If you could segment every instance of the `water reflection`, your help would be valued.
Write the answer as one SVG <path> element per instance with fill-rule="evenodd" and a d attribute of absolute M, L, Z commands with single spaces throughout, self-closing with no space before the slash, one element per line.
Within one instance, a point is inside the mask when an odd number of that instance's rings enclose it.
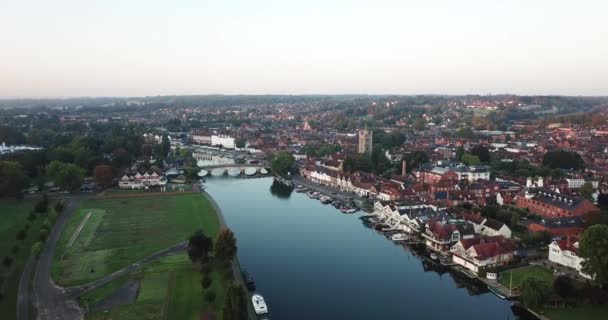
<path fill-rule="evenodd" d="M 270 193 L 274 196 L 281 199 L 289 199 L 294 189 L 295 188 L 286 185 L 275 180 L 272 184 L 270 188 Z"/>

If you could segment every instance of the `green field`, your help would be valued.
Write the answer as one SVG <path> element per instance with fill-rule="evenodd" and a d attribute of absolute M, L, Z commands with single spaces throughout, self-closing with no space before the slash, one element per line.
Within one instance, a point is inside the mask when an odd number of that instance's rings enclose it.
<path fill-rule="evenodd" d="M 4 259 L 5 256 L 10 256 L 13 261 L 9 268 L 0 264 L 0 287 L 3 298 L 0 302 L 0 315 L 16 315 L 16 299 L 19 281 L 22 271 L 31 251 L 31 245 L 38 240 L 39 234 L 39 230 L 43 222 L 43 218 L 39 217 L 34 221 L 30 223 L 27 219 L 28 214 L 33 210 L 35 201 L 25 200 L 18 201 L 10 200 L 0 200 L 0 259 Z M 30 224 L 25 241 L 16 241 L 16 233 L 28 223 Z M 12 253 L 12 249 L 15 244 L 18 248 L 17 254 Z"/>
<path fill-rule="evenodd" d="M 500 283 L 508 289 L 511 283 L 513 288 L 519 288 L 525 278 L 530 277 L 536 278 L 541 280 L 545 282 L 550 286 L 552 286 L 553 279 L 553 275 L 552 271 L 542 266 L 533 265 L 526 267 L 512 270 L 501 273 Z M 512 284 L 511 282 L 511 272 L 512 274 Z"/>
<path fill-rule="evenodd" d="M 585 305 L 586 306 L 574 307 L 570 307 L 562 309 L 545 309 L 540 313 L 548 317 L 552 320 L 590 320 L 605 319 L 608 314 L 608 305 L 601 306 L 597 306 Z"/>
<path fill-rule="evenodd" d="M 123 319 L 127 320 L 144 319 L 156 320 L 165 319 L 178 319 L 191 320 L 200 319 L 201 312 L 207 310 L 221 310 L 225 293 L 225 282 L 220 274 L 216 272 L 212 273 L 213 282 L 211 288 L 206 290 L 213 290 L 217 295 L 216 301 L 211 305 L 204 301 L 202 288 L 200 283 L 201 277 L 198 264 L 192 264 L 185 253 L 173 256 L 167 257 L 144 268 L 144 270 L 131 275 L 132 278 L 139 279 L 141 285 L 138 297 L 133 304 L 120 306 L 109 310 L 98 310 L 88 315 L 86 319 L 108 320 L 113 319 Z M 113 292 L 107 288 L 118 288 L 127 279 L 119 279 L 88 293 L 80 299 L 81 304 L 87 303 L 93 305 Z M 218 319 L 221 319 L 221 312 L 218 312 Z"/>
<path fill-rule="evenodd" d="M 156 252 L 186 240 L 195 230 L 202 229 L 211 237 L 215 237 L 219 228 L 219 222 L 216 214 L 207 200 L 199 194 L 145 195 L 136 193 L 134 197 L 114 198 L 98 198 L 85 200 L 71 218 L 63 232 L 57 245 L 53 266 L 53 279 L 60 285 L 69 286 L 87 283 L 113 272 Z M 68 242 L 88 213 L 92 214 L 76 238 L 72 246 L 68 248 Z"/>

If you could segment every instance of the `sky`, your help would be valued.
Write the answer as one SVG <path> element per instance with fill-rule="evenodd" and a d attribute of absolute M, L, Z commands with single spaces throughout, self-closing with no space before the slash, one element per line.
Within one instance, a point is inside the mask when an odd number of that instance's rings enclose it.
<path fill-rule="evenodd" d="M 184 94 L 498 94 L 608 95 L 608 0 L 380 0 L 368 1 L 346 0 L 214 0 L 175 1 L 135 0 L 0 0 L 0 97 L 146 96 Z"/>

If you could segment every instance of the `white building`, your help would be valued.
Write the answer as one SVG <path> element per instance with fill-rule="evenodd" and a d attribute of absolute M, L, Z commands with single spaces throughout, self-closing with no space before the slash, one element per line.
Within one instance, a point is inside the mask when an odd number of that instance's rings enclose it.
<path fill-rule="evenodd" d="M 599 182 L 597 181 L 588 181 L 584 179 L 573 179 L 567 178 L 566 180 L 568 184 L 568 188 L 575 189 L 581 188 L 586 182 L 590 182 L 593 188 L 593 189 L 597 189 L 599 185 Z"/>
<path fill-rule="evenodd" d="M 157 173 L 153 172 L 150 174 L 146 172 L 143 175 L 139 173 L 131 176 L 125 175 L 119 180 L 119 188 L 124 189 L 136 189 L 147 188 L 151 186 L 162 186 L 166 185 L 167 181 L 164 176 L 159 176 Z"/>
<path fill-rule="evenodd" d="M 549 261 L 553 262 L 557 264 L 571 268 L 577 270 L 581 276 L 586 277 L 584 278 L 592 279 L 592 277 L 586 274 L 581 271 L 582 267 L 582 261 L 585 260 L 581 258 L 577 255 L 579 244 L 577 239 L 573 239 L 568 237 L 568 238 L 562 240 L 554 241 L 549 245 Z"/>
<path fill-rule="evenodd" d="M 218 145 L 226 149 L 235 149 L 235 138 L 225 135 L 212 135 L 211 138 L 211 145 L 214 146 L 218 146 Z"/>

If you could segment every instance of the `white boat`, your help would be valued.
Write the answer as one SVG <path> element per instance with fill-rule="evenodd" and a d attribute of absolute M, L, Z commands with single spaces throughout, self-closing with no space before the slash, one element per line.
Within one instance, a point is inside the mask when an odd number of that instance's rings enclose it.
<path fill-rule="evenodd" d="M 255 295 L 252 295 L 252 303 L 256 314 L 265 314 L 268 312 L 266 303 L 265 303 L 264 299 L 261 295 L 257 294 L 253 294 Z"/>
<path fill-rule="evenodd" d="M 396 233 L 391 236 L 391 240 L 394 241 L 398 242 L 399 241 L 403 241 L 407 240 L 406 236 L 402 233 Z"/>
<path fill-rule="evenodd" d="M 431 259 L 436 260 L 438 259 L 438 256 L 434 253 L 433 253 L 430 255 Z"/>

